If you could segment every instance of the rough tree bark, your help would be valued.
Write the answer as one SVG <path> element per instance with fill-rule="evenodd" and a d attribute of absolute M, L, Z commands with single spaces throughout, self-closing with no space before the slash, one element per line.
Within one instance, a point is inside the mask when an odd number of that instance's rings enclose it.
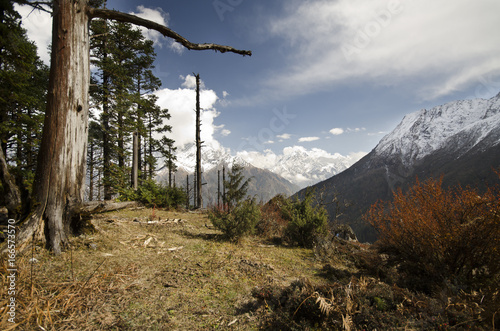
<path fill-rule="evenodd" d="M 200 114 L 201 110 L 200 105 L 200 78 L 199 74 L 195 74 L 196 80 L 196 132 L 195 136 L 196 142 L 196 179 L 197 179 L 195 188 L 196 192 L 196 196 L 195 207 L 200 209 L 202 206 L 202 197 L 201 193 L 202 187 L 201 157 L 201 147 L 202 143 L 201 138 L 201 123 Z"/>
<path fill-rule="evenodd" d="M 133 153 L 131 183 L 134 190 L 138 190 L 138 181 L 139 159 L 139 133 L 134 131 L 133 136 Z"/>
<path fill-rule="evenodd" d="M 8 217 L 13 219 L 17 218 L 20 212 L 21 208 L 21 195 L 19 190 L 15 183 L 14 179 L 10 174 L 8 168 L 7 162 L 2 148 L 0 146 L 0 179 L 3 186 L 3 192 L 7 210 L 8 210 Z"/>
<path fill-rule="evenodd" d="M 34 185 L 34 194 L 36 209 L 18 235 L 18 247 L 22 248 L 34 233 L 38 239 L 46 240 L 47 246 L 58 255 L 67 241 L 74 208 L 82 201 L 86 166 L 87 144 L 88 100 L 90 75 L 88 18 L 86 1 L 66 1 L 53 1 L 52 53 L 46 114 Z"/>
<path fill-rule="evenodd" d="M 128 22 L 156 30 L 166 36 L 174 39 L 189 49 L 198 50 L 210 49 L 222 52 L 232 52 L 244 55 L 251 55 L 250 51 L 237 50 L 231 47 L 212 44 L 194 44 L 166 27 L 150 21 L 131 15 L 105 9 L 88 8 L 88 0 L 53 0 L 53 25 L 51 66 L 47 107 L 41 146 L 38 159 L 34 192 L 35 203 L 32 214 L 25 221 L 17 237 L 17 247 L 21 250 L 25 248 L 32 237 L 46 242 L 48 248 L 59 255 L 71 232 L 72 221 L 78 221 L 78 213 L 82 200 L 86 168 L 88 129 L 88 92 L 90 80 L 89 30 L 88 25 L 90 18 L 97 17 Z"/>

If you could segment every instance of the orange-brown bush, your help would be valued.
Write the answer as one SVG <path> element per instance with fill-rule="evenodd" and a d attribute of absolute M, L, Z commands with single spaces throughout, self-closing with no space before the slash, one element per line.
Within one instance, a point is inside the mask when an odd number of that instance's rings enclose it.
<path fill-rule="evenodd" d="M 261 219 L 256 228 L 259 235 L 266 238 L 271 239 L 282 238 L 285 230 L 288 224 L 288 221 L 285 216 L 283 209 L 287 203 L 287 198 L 283 195 L 279 194 L 272 198 L 271 200 L 261 207 Z"/>
<path fill-rule="evenodd" d="M 500 198 L 499 191 L 491 188 L 484 193 L 479 193 L 476 189 L 459 187 L 446 190 L 442 188 L 442 180 L 429 179 L 424 183 L 418 182 L 405 193 L 400 190 L 394 193 L 393 202 L 381 202 L 374 204 L 365 216 L 366 220 L 378 231 L 379 237 L 377 244 L 380 251 L 389 255 L 390 260 L 409 281 L 408 285 L 416 289 L 428 291 L 435 287 L 446 283 L 454 287 L 476 289 L 498 284 L 500 276 Z"/>

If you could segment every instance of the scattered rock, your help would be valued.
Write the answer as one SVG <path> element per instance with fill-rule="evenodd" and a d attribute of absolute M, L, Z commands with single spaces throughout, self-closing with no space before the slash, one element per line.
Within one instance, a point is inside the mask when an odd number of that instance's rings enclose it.
<path fill-rule="evenodd" d="M 346 240 L 351 241 L 358 241 L 356 236 L 354 232 L 350 226 L 346 224 L 337 224 L 332 227 L 332 233 L 333 233 L 335 237 Z"/>
<path fill-rule="evenodd" d="M 276 247 L 276 245 L 271 245 L 259 244 L 256 246 L 264 248 L 269 248 Z"/>

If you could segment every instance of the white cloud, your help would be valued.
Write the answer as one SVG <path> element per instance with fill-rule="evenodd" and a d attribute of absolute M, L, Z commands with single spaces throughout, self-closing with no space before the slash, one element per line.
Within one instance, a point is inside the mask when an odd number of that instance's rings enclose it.
<path fill-rule="evenodd" d="M 277 138 L 281 139 L 280 140 L 280 141 L 287 140 L 291 138 L 291 134 L 285 133 L 284 134 L 278 135 L 277 134 Z"/>
<path fill-rule="evenodd" d="M 160 8 L 158 7 L 154 9 L 150 8 L 141 5 L 136 7 L 136 12 L 131 12 L 130 14 L 152 21 L 165 26 L 168 26 L 169 14 L 165 12 Z M 144 36 L 154 42 L 154 44 L 161 47 L 166 40 L 161 33 L 157 31 L 148 29 L 144 27 L 138 27 L 141 31 Z"/>
<path fill-rule="evenodd" d="M 220 133 L 222 134 L 220 135 L 227 136 L 231 134 L 231 131 L 227 129 L 222 129 Z"/>
<path fill-rule="evenodd" d="M 363 128 L 347 128 L 346 130 L 348 133 L 353 132 L 359 132 L 366 131 L 366 128 L 362 127 Z"/>
<path fill-rule="evenodd" d="M 195 125 L 196 91 L 190 88 L 181 88 L 174 90 L 165 88 L 160 90 L 155 93 L 158 97 L 157 104 L 163 108 L 168 108 L 172 118 L 167 123 L 172 126 L 172 132 L 166 135 L 176 141 L 175 145 L 181 147 L 187 144 L 194 142 L 195 134 Z M 228 135 L 231 131 L 224 129 L 224 125 L 216 126 L 215 120 L 220 114 L 214 107 L 218 99 L 217 94 L 212 90 L 201 90 L 200 94 L 201 120 L 202 125 L 201 138 L 207 145 L 219 145 L 214 136 L 215 133 L 220 131 L 221 135 Z M 184 84 L 188 80 L 184 79 Z"/>
<path fill-rule="evenodd" d="M 43 62 L 48 65 L 50 64 L 50 54 L 48 48 L 51 42 L 52 32 L 52 18 L 50 14 L 46 12 L 35 10 L 35 12 L 31 6 L 20 6 L 16 4 L 15 9 L 19 12 L 22 17 L 22 25 L 27 31 L 28 38 L 34 42 L 38 48 L 38 54 Z"/>
<path fill-rule="evenodd" d="M 383 131 L 378 131 L 380 132 L 376 132 L 374 133 L 372 132 L 368 133 L 368 136 L 384 135 L 388 134 L 388 132 Z"/>
<path fill-rule="evenodd" d="M 352 152 L 350 153 L 349 153 L 348 157 L 356 162 L 360 160 L 362 158 L 368 154 L 365 152 Z"/>
<path fill-rule="evenodd" d="M 276 164 L 278 159 L 278 155 L 276 155 L 271 149 L 267 149 L 262 152 L 254 151 L 238 151 L 236 156 L 241 158 L 247 162 L 257 167 L 265 169 L 272 169 Z"/>
<path fill-rule="evenodd" d="M 222 98 L 219 99 L 219 105 L 223 107 L 228 107 L 231 102 L 228 98 L 230 95 L 226 90 L 222 91 Z"/>
<path fill-rule="evenodd" d="M 168 47 L 176 53 L 181 54 L 185 51 L 185 47 L 180 44 L 172 39 L 164 37 L 161 33 L 155 30 L 151 30 L 144 27 L 138 26 L 141 31 L 145 37 L 153 41 L 155 46 L 159 46 L 161 48 L 163 45 L 168 44 Z M 139 17 L 153 21 L 164 26 L 168 27 L 169 23 L 170 15 L 161 8 L 159 7 L 152 9 L 141 5 L 136 8 L 137 12 L 132 12 L 129 14 L 135 15 Z"/>
<path fill-rule="evenodd" d="M 193 75 L 189 74 L 186 76 L 180 75 L 179 78 L 184 81 L 181 85 L 181 87 L 188 89 L 195 89 L 196 87 L 196 77 Z M 201 90 L 205 89 L 205 85 L 202 79 L 200 79 L 200 88 Z"/>
<path fill-rule="evenodd" d="M 50 64 L 50 55 L 48 52 L 48 47 L 51 43 L 52 27 L 52 18 L 50 13 L 36 10 L 34 12 L 31 6 L 20 6 L 16 4 L 15 7 L 22 17 L 22 25 L 27 31 L 29 39 L 34 41 L 38 48 L 38 53 L 45 64 Z M 137 7 L 136 12 L 131 12 L 130 14 L 138 16 L 142 18 L 150 20 L 168 27 L 169 14 L 165 12 L 159 7 L 154 9 L 145 7 L 141 5 Z M 161 47 L 167 43 L 171 49 L 178 53 L 184 52 L 184 47 L 170 39 L 165 38 L 162 34 L 154 30 L 150 30 L 143 27 L 138 27 L 146 38 L 151 39 L 155 45 Z"/>
<path fill-rule="evenodd" d="M 345 131 L 341 128 L 334 128 L 329 131 L 332 135 L 342 135 L 344 132 Z"/>
<path fill-rule="evenodd" d="M 500 30 L 498 15 L 500 11 L 500 2 L 495 0 L 455 0 L 452 5 L 445 1 L 424 0 L 416 1 L 384 0 L 346 0 L 330 1 L 322 0 L 296 1 L 287 2 L 285 17 L 270 17 L 268 31 L 274 37 L 282 37 L 293 51 L 286 61 L 287 66 L 283 71 L 266 78 L 269 82 L 267 87 L 284 94 L 307 93 L 314 90 L 323 89 L 336 83 L 344 83 L 348 80 L 368 81 L 375 85 L 395 85 L 410 80 L 419 82 L 417 93 L 424 99 L 432 99 L 477 83 L 480 77 L 493 73 L 500 74 L 500 47 L 496 31 Z"/>
<path fill-rule="evenodd" d="M 316 141 L 320 139 L 319 137 L 303 137 L 298 139 L 299 142 L 311 142 Z"/>
<path fill-rule="evenodd" d="M 288 146 L 283 149 L 283 155 L 288 156 L 288 155 L 292 155 L 296 153 L 306 153 L 307 151 L 307 149 L 305 147 L 301 146 Z"/>
<path fill-rule="evenodd" d="M 238 151 L 236 156 L 257 167 L 269 170 L 279 174 L 288 180 L 302 187 L 319 181 L 325 179 L 331 175 L 328 169 L 332 170 L 339 166 L 348 166 L 353 164 L 366 155 L 364 152 L 351 153 L 346 156 L 336 153 L 332 154 L 322 149 L 316 148 L 308 149 L 302 146 L 295 145 L 286 147 L 278 154 L 269 149 L 264 150 L 263 152 L 253 151 Z M 298 162 L 301 162 L 302 166 L 297 168 Z M 317 167 L 313 170 L 319 164 L 320 171 Z"/>

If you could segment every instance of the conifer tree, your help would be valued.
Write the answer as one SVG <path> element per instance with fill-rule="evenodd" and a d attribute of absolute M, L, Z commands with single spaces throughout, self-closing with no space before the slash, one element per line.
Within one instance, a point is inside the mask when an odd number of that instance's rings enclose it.
<path fill-rule="evenodd" d="M 41 129 L 43 121 L 48 83 L 48 67 L 42 63 L 37 54 L 37 48 L 34 43 L 28 40 L 26 32 L 21 26 L 21 17 L 14 8 L 11 2 L 3 1 L 0 6 L 0 142 L 6 165 L 8 164 L 15 183 L 19 190 L 22 204 L 12 215 L 27 214 L 29 209 L 29 203 L 36 162 L 41 136 Z M 4 189 L 8 188 L 2 182 Z"/>
<path fill-rule="evenodd" d="M 90 42 L 91 56 L 90 63 L 97 67 L 97 72 L 91 78 L 92 83 L 91 98 L 94 107 L 90 107 L 90 116 L 93 108 L 100 111 L 100 118 L 102 129 L 103 170 L 103 190 L 105 200 L 110 200 L 112 196 L 112 188 L 111 163 L 114 144 L 112 138 L 114 136 L 110 125 L 111 116 L 110 101 L 110 73 L 112 72 L 111 61 L 108 55 L 108 34 L 109 36 L 108 22 L 103 19 L 97 19 L 92 21 L 90 26 L 91 34 Z"/>
<path fill-rule="evenodd" d="M 165 159 L 165 165 L 168 169 L 169 177 L 168 175 L 169 181 L 169 187 L 172 187 L 172 176 L 177 170 L 177 166 L 175 162 L 177 158 L 174 154 L 177 148 L 173 146 L 174 140 L 170 139 L 165 136 L 163 136 L 159 143 L 159 148 L 160 152 Z"/>
<path fill-rule="evenodd" d="M 90 61 L 89 52 L 90 48 L 89 22 L 96 17 L 136 24 L 158 31 L 166 37 L 174 39 L 188 49 L 197 50 L 214 50 L 222 52 L 231 52 L 243 55 L 251 55 L 250 51 L 236 49 L 232 47 L 208 43 L 199 44 L 191 42 L 174 31 L 160 24 L 132 15 L 116 11 L 92 7 L 95 1 L 83 0 L 59 0 L 49 2 L 53 15 L 52 46 L 55 51 L 51 53 L 51 63 L 46 111 L 40 149 L 38 156 L 33 192 L 35 202 L 33 212 L 24 221 L 16 239 L 16 245 L 19 250 L 25 249 L 30 239 L 43 241 L 56 254 L 60 254 L 70 235 L 72 230 L 76 230 L 84 191 L 85 169 L 87 155 L 89 106 Z M 30 5 L 37 8 L 48 3 L 43 1 L 13 0 L 16 2 Z"/>
<path fill-rule="evenodd" d="M 155 138 L 157 133 L 162 133 L 170 131 L 171 127 L 164 124 L 164 120 L 168 120 L 170 116 L 167 109 L 162 109 L 156 105 L 157 97 L 151 94 L 160 87 L 161 82 L 152 72 L 155 54 L 152 41 L 145 39 L 139 29 L 133 28 L 131 24 L 119 22 L 107 22 L 103 20 L 97 20 L 92 24 L 94 39 L 93 62 L 99 70 L 95 78 L 97 86 L 93 95 L 97 102 L 101 104 L 101 120 L 103 128 L 104 182 L 105 199 L 110 199 L 111 195 L 129 186 L 129 178 L 131 178 L 130 157 L 133 153 L 131 142 L 133 132 L 137 132 L 138 136 L 137 152 L 140 176 L 143 180 L 152 178 L 157 165 L 155 153 L 159 152 L 159 140 Z"/>
<path fill-rule="evenodd" d="M 228 172 L 228 180 L 224 182 L 226 202 L 228 204 L 229 210 L 236 206 L 247 196 L 248 186 L 251 178 L 245 180 L 245 178 L 242 173 L 244 169 L 242 165 L 235 163 L 232 167 L 230 172 Z"/>
<path fill-rule="evenodd" d="M 142 179 L 152 178 L 157 165 L 154 153 L 159 152 L 159 140 L 155 138 L 154 133 L 162 133 L 171 131 L 171 127 L 164 124 L 164 120 L 168 120 L 170 116 L 167 109 L 162 109 L 156 105 L 157 97 L 151 93 L 158 90 L 161 85 L 160 79 L 153 74 L 155 54 L 152 40 L 141 39 L 136 45 L 136 55 L 132 64 L 132 77 L 134 87 L 132 93 L 136 107 L 134 116 L 135 124 L 135 129 L 139 134 L 139 150 L 137 151 L 139 158 L 139 166 L 142 170 Z"/>

